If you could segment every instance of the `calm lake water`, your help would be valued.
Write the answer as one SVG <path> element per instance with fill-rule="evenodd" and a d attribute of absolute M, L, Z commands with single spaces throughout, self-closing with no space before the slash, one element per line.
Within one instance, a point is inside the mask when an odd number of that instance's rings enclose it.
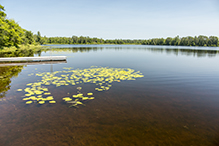
<path fill-rule="evenodd" d="M 18 66 L 10 66 L 0 67 L 0 145 L 3 146 L 76 146 L 144 146 L 148 145 L 153 146 L 210 146 L 219 144 L 219 52 L 219 48 L 197 47 L 141 46 L 129 45 L 57 45 L 49 50 L 35 54 L 34 56 L 67 56 L 67 62 L 63 62 L 58 64 L 46 64 Z M 45 104 L 40 104 L 40 94 L 44 99 L 51 95 L 56 103 L 49 103 L 49 100 L 45 100 Z M 69 107 L 75 103 L 69 103 L 62 98 L 67 97 L 79 105 Z M 71 97 L 82 93 L 84 97 L 78 97 L 75 98 Z M 30 89 L 33 93 L 30 100 Z M 84 96 L 89 98 L 94 97 L 94 99 L 85 99 Z M 26 104 L 27 101 L 33 102 L 30 104 Z M 44 93 L 52 93 L 46 96 Z M 92 96 L 86 94 L 93 93 Z"/>

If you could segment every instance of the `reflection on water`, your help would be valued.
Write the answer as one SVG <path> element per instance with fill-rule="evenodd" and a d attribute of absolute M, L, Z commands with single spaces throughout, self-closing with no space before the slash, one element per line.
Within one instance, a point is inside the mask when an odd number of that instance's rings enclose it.
<path fill-rule="evenodd" d="M 11 51 L 7 52 L 0 52 L 0 57 L 31 57 L 35 55 L 33 54 L 36 54 L 40 56 L 41 52 L 47 49 L 38 50 L 34 51 L 32 50 L 28 50 L 18 49 L 15 51 L 13 51 L 9 52 Z"/>
<path fill-rule="evenodd" d="M 18 76 L 19 72 L 20 73 L 23 68 L 23 66 L 7 66 L 5 67 L 0 67 L 0 98 L 3 98 L 8 90 L 10 89 L 11 78 L 14 77 Z"/>
<path fill-rule="evenodd" d="M 163 53 L 179 55 L 193 56 L 202 57 L 213 57 L 217 56 L 218 53 L 219 55 L 219 48 L 217 47 L 183 47 L 165 46 L 161 47 L 157 46 L 148 46 L 134 45 L 136 46 L 130 45 L 131 46 L 127 45 L 125 47 L 120 45 L 98 45 L 100 46 L 93 45 L 89 45 L 92 47 L 83 47 L 86 46 L 90 46 L 88 45 L 53 45 L 47 45 L 51 47 L 50 48 L 46 48 L 39 50 L 35 51 L 31 50 L 19 50 L 19 49 L 14 52 L 0 52 L 0 57 L 24 57 L 41 56 L 42 51 L 43 52 L 49 52 L 47 51 L 59 53 L 62 52 L 68 53 L 67 52 L 71 53 L 95 51 L 97 51 L 105 49 L 124 50 L 124 49 L 133 50 L 143 50 L 158 53 Z"/>
<path fill-rule="evenodd" d="M 219 141 L 219 105 L 219 86 L 218 51 L 214 50 L 205 50 L 200 47 L 188 49 L 189 48 L 180 48 L 133 46 L 112 46 L 108 45 L 92 46 L 71 46 L 65 45 L 65 48 L 52 48 L 48 51 L 44 51 L 36 55 L 64 55 L 68 56 L 66 64 L 41 65 L 33 65 L 4 67 L 0 68 L 1 78 L 1 91 L 2 99 L 12 98 L 13 99 L 0 102 L 0 145 L 7 146 L 22 145 L 27 146 L 50 145 L 54 146 L 67 145 L 85 146 L 122 145 L 136 145 L 167 146 L 171 145 L 188 146 L 194 145 L 205 146 L 217 145 Z M 144 75 L 144 77 L 138 78 L 134 81 L 129 80 L 131 75 L 139 70 L 138 75 Z M 68 108 L 75 103 L 85 105 L 78 108 Z M 92 73 L 92 65 L 96 66 Z M 92 97 L 96 97 L 91 100 L 87 100 Z M 30 102 L 35 104 L 24 104 Z M 40 104 L 45 102 L 49 104 Z"/>
<path fill-rule="evenodd" d="M 68 47 L 72 45 L 64 45 L 65 47 L 61 49 L 59 48 L 53 48 L 50 50 L 46 50 L 59 53 L 57 52 L 64 52 L 68 51 L 73 53 L 82 52 L 96 51 L 106 49 L 124 50 L 126 49 L 129 50 L 143 50 L 152 52 L 157 53 L 162 53 L 178 55 L 194 56 L 199 57 L 215 57 L 219 54 L 219 50 L 212 50 L 208 48 L 207 50 L 198 48 L 197 47 L 192 49 L 183 47 L 182 48 L 176 47 L 178 48 L 169 48 L 147 47 L 143 46 L 145 47 L 140 46 L 142 47 L 135 46 L 135 47 L 130 46 L 130 47 L 118 47 L 113 46 L 99 47 L 76 47 L 76 45 L 71 47 Z"/>

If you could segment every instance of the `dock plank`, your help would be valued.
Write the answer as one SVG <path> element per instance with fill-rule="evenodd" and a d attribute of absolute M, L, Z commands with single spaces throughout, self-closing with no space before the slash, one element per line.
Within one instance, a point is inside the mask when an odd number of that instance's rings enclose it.
<path fill-rule="evenodd" d="M 40 61 L 36 61 L 32 62 L 28 62 L 16 63 L 0 63 L 0 67 L 9 66 L 15 66 L 28 65 L 32 65 L 47 64 L 56 64 L 67 63 L 67 61 L 46 61 L 38 62 Z"/>
<path fill-rule="evenodd" d="M 18 61 L 50 61 L 61 60 L 59 61 L 64 60 L 65 60 L 68 58 L 65 56 L 42 56 L 38 57 L 14 57 L 4 58 L 0 58 L 0 62 L 7 62 L 11 61 L 9 62 Z"/>

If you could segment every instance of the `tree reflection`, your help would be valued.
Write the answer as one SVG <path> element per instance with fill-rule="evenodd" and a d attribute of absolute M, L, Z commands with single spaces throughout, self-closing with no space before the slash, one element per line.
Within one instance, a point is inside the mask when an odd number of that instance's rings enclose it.
<path fill-rule="evenodd" d="M 8 90 L 10 89 L 11 78 L 14 77 L 18 76 L 18 74 L 22 71 L 23 67 L 24 66 L 6 66 L 4 67 L 0 67 L 0 98 L 3 98 Z"/>
<path fill-rule="evenodd" d="M 142 50 L 149 51 L 155 53 L 160 53 L 173 54 L 177 56 L 180 55 L 192 56 L 201 57 L 215 57 L 219 52 L 218 50 L 201 50 L 197 49 L 181 48 L 172 48 L 164 47 L 166 48 L 152 47 L 143 47 L 123 46 L 120 47 L 116 46 L 108 46 L 104 47 L 71 47 L 57 48 L 53 48 L 46 51 L 59 52 L 65 52 L 67 51 L 71 53 L 83 52 L 96 51 L 106 49 L 122 50 L 126 49 L 135 50 Z"/>
<path fill-rule="evenodd" d="M 34 50 L 36 49 L 26 49 L 28 50 L 22 49 L 18 49 L 14 51 L 2 52 L 0 52 L 0 57 L 33 57 L 34 55 L 35 54 L 40 56 L 41 52 L 45 50 L 45 49 L 36 50 L 38 49 Z"/>

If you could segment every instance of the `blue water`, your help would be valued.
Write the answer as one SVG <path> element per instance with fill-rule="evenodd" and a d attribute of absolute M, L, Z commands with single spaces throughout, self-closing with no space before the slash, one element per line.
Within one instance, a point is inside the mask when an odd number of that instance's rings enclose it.
<path fill-rule="evenodd" d="M 22 70 L 16 75 L 8 77 L 11 82 L 9 84 L 10 88 L 3 97 L 0 102 L 0 141 L 4 146 L 11 145 L 120 145 L 213 145 L 217 142 L 219 136 L 219 88 L 218 47 L 187 47 L 153 46 L 123 45 L 50 45 L 51 49 L 40 54 L 40 56 L 67 56 L 67 63 L 23 66 Z M 34 104 L 28 105 L 22 100 L 24 93 L 15 90 L 26 88 L 26 84 L 32 82 L 36 82 L 42 78 L 35 75 L 36 73 L 62 71 L 64 67 L 73 67 L 73 69 L 86 69 L 92 66 L 115 68 L 130 68 L 140 72 L 145 76 L 142 78 L 138 78 L 134 81 L 129 81 L 113 82 L 110 90 L 102 92 L 94 91 L 95 85 L 87 83 L 74 86 L 66 86 L 56 87 L 52 85 L 47 86 L 58 103 L 52 105 L 40 105 Z M 67 103 L 63 102 L 62 98 L 71 94 L 75 94 L 78 86 L 81 86 L 84 92 L 93 91 L 95 99 L 78 108 L 69 108 Z M 7 71 L 4 76 L 8 76 Z"/>

